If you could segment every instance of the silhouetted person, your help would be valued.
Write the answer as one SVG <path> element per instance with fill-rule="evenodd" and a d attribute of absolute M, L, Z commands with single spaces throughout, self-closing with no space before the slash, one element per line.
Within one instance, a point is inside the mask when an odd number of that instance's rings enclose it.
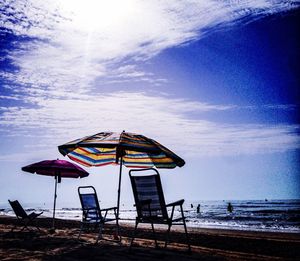
<path fill-rule="evenodd" d="M 231 203 L 229 202 L 227 207 L 227 211 L 231 213 L 233 212 L 233 207 Z"/>
<path fill-rule="evenodd" d="M 191 208 L 193 208 L 193 204 L 191 204 Z"/>
<path fill-rule="evenodd" d="M 197 213 L 200 213 L 200 204 L 198 204 L 197 209 Z"/>

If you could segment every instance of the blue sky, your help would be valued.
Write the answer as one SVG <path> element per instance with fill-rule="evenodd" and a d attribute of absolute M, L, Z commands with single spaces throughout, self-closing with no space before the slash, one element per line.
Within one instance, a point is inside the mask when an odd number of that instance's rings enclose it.
<path fill-rule="evenodd" d="M 297 36 L 299 20 L 299 1 L 167 1 L 57 1 L 24 1 L 3 1 L 0 5 L 0 109 L 1 163 L 0 204 L 14 198 L 21 199 L 25 202 L 51 202 L 54 184 L 52 178 L 22 173 L 21 166 L 45 159 L 64 158 L 57 150 L 57 146 L 73 139 L 103 131 L 126 131 L 140 133 L 157 140 L 185 159 L 186 165 L 182 168 L 161 171 L 167 200 L 182 198 L 191 199 L 276 199 L 299 198 L 299 150 L 300 146 L 299 129 L 299 42 Z M 79 203 L 76 193 L 77 186 L 90 184 L 95 186 L 104 202 L 111 201 L 116 191 L 118 168 L 117 167 L 89 168 L 90 177 L 82 180 L 64 180 L 60 185 L 61 202 Z M 122 195 L 124 201 L 133 200 L 127 173 L 128 169 L 124 168 Z"/>

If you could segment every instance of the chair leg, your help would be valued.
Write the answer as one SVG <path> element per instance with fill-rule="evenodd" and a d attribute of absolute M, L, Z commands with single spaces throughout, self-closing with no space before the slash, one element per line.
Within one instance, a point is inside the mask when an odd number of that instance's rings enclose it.
<path fill-rule="evenodd" d="M 84 224 L 85 223 L 81 223 L 80 231 L 78 236 L 78 240 L 79 240 L 83 230 Z"/>
<path fill-rule="evenodd" d="M 15 223 L 14 227 L 10 230 L 10 233 L 12 233 L 17 226 Z"/>
<path fill-rule="evenodd" d="M 168 242 L 169 244 L 169 239 L 170 231 L 172 224 L 168 224 L 168 228 L 166 237 L 165 246 L 164 246 L 166 249 Z"/>
<path fill-rule="evenodd" d="M 103 225 L 105 225 L 101 223 L 100 225 L 99 223 L 99 232 L 96 242 L 96 245 L 101 238 L 102 240 L 102 233 Z"/>
<path fill-rule="evenodd" d="M 41 232 L 41 231 L 37 224 L 38 224 L 37 220 L 34 221 L 34 226 L 36 227 L 39 232 Z"/>
<path fill-rule="evenodd" d="M 23 227 L 20 231 L 21 232 L 26 229 L 30 232 L 31 231 L 28 226 L 30 222 L 31 221 L 27 221 L 27 223 L 26 221 Z"/>
<path fill-rule="evenodd" d="M 189 238 L 187 231 L 186 223 L 183 210 L 182 205 L 180 206 L 182 215 L 184 228 L 187 242 L 188 246 L 188 250 L 190 253 L 191 249 Z"/>
<path fill-rule="evenodd" d="M 137 220 L 135 226 L 131 241 L 129 248 L 129 252 L 130 251 L 134 240 L 137 228 L 138 224 L 138 222 Z"/>
<path fill-rule="evenodd" d="M 39 232 L 41 231 L 39 227 L 36 225 L 36 221 L 34 217 L 33 219 L 29 219 L 25 222 L 24 226 L 21 231 L 21 232 L 25 229 L 26 229 L 30 232 L 34 230 L 34 229 L 29 228 L 29 226 L 35 227 Z"/>
<path fill-rule="evenodd" d="M 40 233 L 40 229 L 37 225 L 37 221 L 34 217 L 34 219 L 30 219 L 27 224 L 28 225 L 32 224 L 33 228 L 34 226 Z"/>
<path fill-rule="evenodd" d="M 155 243 L 155 247 L 158 248 L 158 245 L 156 235 L 154 228 L 154 225 L 151 221 L 151 225 L 154 237 Z"/>
<path fill-rule="evenodd" d="M 39 232 L 41 232 L 40 228 L 36 225 L 35 226 Z"/>
<path fill-rule="evenodd" d="M 22 229 L 19 231 L 21 232 L 26 229 L 29 230 L 27 226 L 25 224 Z"/>
<path fill-rule="evenodd" d="M 25 223 L 25 221 L 18 218 L 17 220 L 17 224 L 16 222 L 14 226 L 10 231 L 11 234 L 18 226 L 18 224 L 23 225 L 22 229 L 18 232 L 22 232 L 25 228 L 26 229 L 30 232 L 30 229 L 27 227 L 29 223 L 28 219 Z"/>

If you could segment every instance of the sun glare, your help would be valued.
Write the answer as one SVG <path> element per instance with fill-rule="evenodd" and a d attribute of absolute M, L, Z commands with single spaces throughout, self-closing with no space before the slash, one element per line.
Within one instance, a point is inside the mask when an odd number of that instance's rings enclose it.
<path fill-rule="evenodd" d="M 116 23 L 122 23 L 122 20 L 129 16 L 132 9 L 134 5 L 134 1 L 122 1 L 112 0 L 108 1 L 94 0 L 65 0 L 60 2 L 60 9 L 64 16 L 71 19 L 72 27 L 79 30 L 85 31 L 104 30 Z"/>

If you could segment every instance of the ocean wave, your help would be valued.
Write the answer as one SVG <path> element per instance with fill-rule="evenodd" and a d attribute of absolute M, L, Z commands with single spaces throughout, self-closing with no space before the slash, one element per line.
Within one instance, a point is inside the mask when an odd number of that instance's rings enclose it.
<path fill-rule="evenodd" d="M 261 210 L 257 210 L 251 211 L 255 213 L 268 214 L 299 214 L 300 216 L 300 209 L 284 209 L 286 210 L 282 209 L 263 209 Z"/>
<path fill-rule="evenodd" d="M 230 201 L 234 208 L 233 213 L 228 213 L 227 208 L 227 202 L 223 201 L 209 201 L 211 202 L 196 201 L 201 203 L 200 213 L 196 213 L 196 208 L 185 209 L 185 214 L 188 226 L 196 227 L 219 228 L 267 231 L 294 232 L 300 232 L 300 200 L 286 201 L 248 201 Z M 70 206 L 65 206 L 59 209 L 56 209 L 56 218 L 75 220 L 81 220 L 82 216 L 81 208 Z M 134 222 L 136 215 L 136 209 L 129 207 L 123 207 L 120 211 L 120 220 L 128 222 Z M 36 211 L 44 211 L 43 216 L 52 217 L 53 213 L 52 208 L 38 207 L 25 208 L 27 212 Z M 15 216 L 10 207 L 2 207 L 0 210 L 1 215 Z M 175 212 L 176 217 L 181 215 L 181 214 L 178 208 Z M 197 203 L 193 202 L 196 207 Z M 190 206 L 188 203 L 186 206 Z"/>
<path fill-rule="evenodd" d="M 82 209 L 80 208 L 71 208 L 66 207 L 62 208 L 62 210 L 71 211 L 79 211 Z"/>

